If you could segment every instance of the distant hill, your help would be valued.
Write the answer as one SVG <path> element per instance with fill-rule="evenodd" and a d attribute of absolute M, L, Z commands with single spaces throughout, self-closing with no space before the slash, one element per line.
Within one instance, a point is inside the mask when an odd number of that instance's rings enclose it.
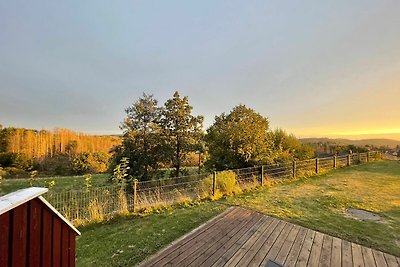
<path fill-rule="evenodd" d="M 303 143 L 325 143 L 325 142 L 344 145 L 349 145 L 362 146 L 371 145 L 376 147 L 380 147 L 382 146 L 392 148 L 394 148 L 399 145 L 400 147 L 400 142 L 399 140 L 387 139 L 378 139 L 380 138 L 368 139 L 354 140 L 338 138 L 302 138 L 299 140 Z"/>

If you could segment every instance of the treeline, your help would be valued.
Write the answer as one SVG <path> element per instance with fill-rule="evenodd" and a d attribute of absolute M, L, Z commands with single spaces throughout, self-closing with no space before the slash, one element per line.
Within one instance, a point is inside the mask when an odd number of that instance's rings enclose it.
<path fill-rule="evenodd" d="M 215 118 L 214 124 L 205 131 L 203 131 L 203 116 L 194 116 L 187 97 L 181 97 L 177 91 L 172 98 L 167 100 L 163 105 L 159 105 L 154 96 L 145 94 L 126 109 L 126 117 L 121 126 L 123 132 L 123 141 L 116 151 L 114 159 L 114 165 L 119 177 L 124 177 L 129 179 L 136 178 L 140 180 L 149 180 L 164 176 L 163 172 L 164 168 L 173 168 L 169 176 L 187 175 L 187 170 L 183 167 L 185 162 L 194 155 L 198 154 L 203 169 L 212 170 L 221 170 L 247 167 L 257 165 L 311 158 L 315 155 L 313 148 L 309 145 L 300 143 L 296 137 L 280 129 L 276 130 L 270 130 L 268 119 L 244 105 L 238 105 L 228 114 L 223 113 Z M 120 175 L 121 166 L 120 161 L 125 166 L 129 167 L 124 175 Z"/>
<path fill-rule="evenodd" d="M 314 142 L 306 143 L 309 145 L 313 147 L 313 148 L 316 152 L 316 156 L 322 157 L 327 156 L 338 155 L 342 155 L 350 153 L 363 153 L 372 150 L 378 150 L 380 149 L 371 145 L 359 146 L 358 146 L 350 144 L 342 144 L 332 141 L 325 141 L 323 142 Z"/>
<path fill-rule="evenodd" d="M 8 127 L 3 129 L 0 124 L 0 166 L 7 175 L 14 176 L 26 176 L 27 172 L 38 170 L 50 174 L 64 175 L 71 174 L 77 174 L 85 172 L 103 172 L 107 170 L 112 148 L 120 144 L 120 138 L 109 136 L 94 136 L 81 133 L 77 133 L 67 129 L 56 129 L 53 131 Z"/>

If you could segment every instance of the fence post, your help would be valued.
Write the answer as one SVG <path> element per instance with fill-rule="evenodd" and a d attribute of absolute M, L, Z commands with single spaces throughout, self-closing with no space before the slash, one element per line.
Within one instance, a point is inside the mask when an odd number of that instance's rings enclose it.
<path fill-rule="evenodd" d="M 333 166 L 335 170 L 337 167 L 337 157 L 336 154 L 333 158 Z"/>
<path fill-rule="evenodd" d="M 347 166 L 350 166 L 351 164 L 351 154 L 348 154 L 347 157 Z"/>
<path fill-rule="evenodd" d="M 315 160 L 315 171 L 317 175 L 319 171 L 319 160 L 317 157 Z"/>
<path fill-rule="evenodd" d="M 215 196 L 216 188 L 216 176 L 217 174 L 214 170 L 213 175 L 213 182 L 212 187 L 213 185 L 212 189 L 212 193 L 214 197 Z"/>
<path fill-rule="evenodd" d="M 133 188 L 133 212 L 136 212 L 137 200 L 137 188 L 138 180 L 136 179 L 134 179 Z"/>
<path fill-rule="evenodd" d="M 297 168 L 296 164 L 296 160 L 293 160 L 292 167 L 292 178 L 295 178 L 296 176 L 296 166 Z"/>
<path fill-rule="evenodd" d="M 261 186 L 264 186 L 264 165 L 262 165 L 261 168 Z"/>

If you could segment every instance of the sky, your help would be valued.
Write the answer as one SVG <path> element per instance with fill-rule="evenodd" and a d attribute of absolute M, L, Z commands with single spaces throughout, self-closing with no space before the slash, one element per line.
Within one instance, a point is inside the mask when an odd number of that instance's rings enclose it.
<path fill-rule="evenodd" d="M 0 125 L 40 129 L 66 128 L 93 134 L 112 134 L 120 132 L 119 126 L 125 115 L 123 110 L 137 100 L 143 93 L 153 94 L 162 105 L 176 90 L 188 97 L 194 113 L 205 117 L 205 128 L 211 125 L 215 116 L 229 111 L 238 104 L 244 104 L 270 119 L 271 128 L 282 128 L 300 137 L 350 137 L 367 136 L 400 138 L 400 0 L 286 1 L 234 1 L 149 1 L 53 1 L 0 1 Z"/>

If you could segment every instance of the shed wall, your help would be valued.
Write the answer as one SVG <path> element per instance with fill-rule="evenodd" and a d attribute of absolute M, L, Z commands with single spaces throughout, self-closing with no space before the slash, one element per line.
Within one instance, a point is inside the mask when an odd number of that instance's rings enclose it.
<path fill-rule="evenodd" d="M 0 266 L 75 266 L 75 241 L 76 233 L 47 207 L 39 200 L 35 198 L 1 215 L 0 216 Z"/>

